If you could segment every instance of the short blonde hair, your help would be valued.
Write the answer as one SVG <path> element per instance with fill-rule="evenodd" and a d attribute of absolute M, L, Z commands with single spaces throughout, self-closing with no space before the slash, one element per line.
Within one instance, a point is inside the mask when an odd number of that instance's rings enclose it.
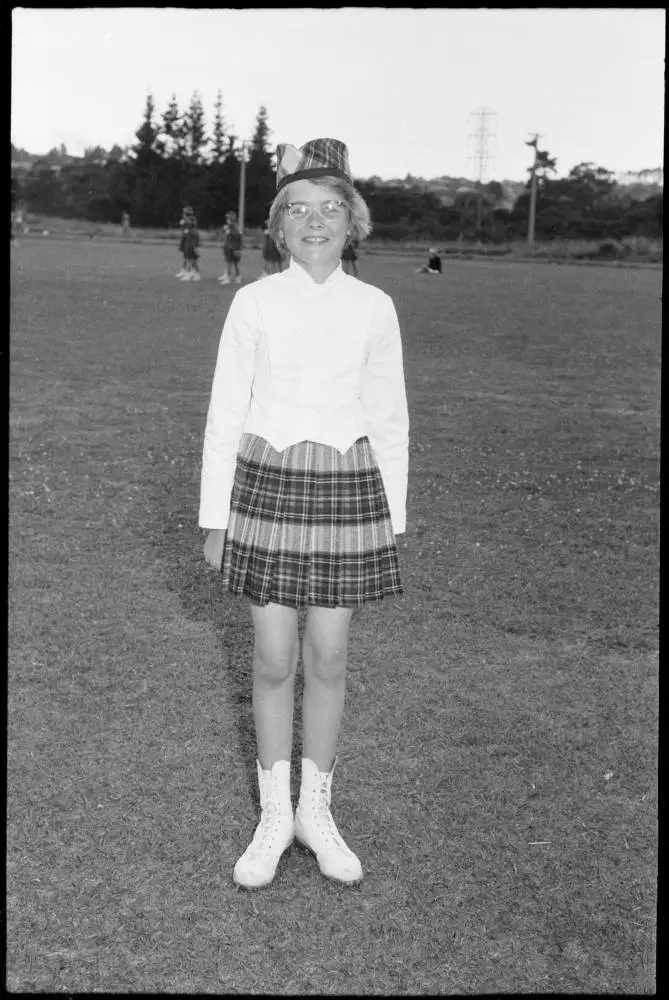
<path fill-rule="evenodd" d="M 360 194 L 352 184 L 340 178 L 332 177 L 318 177 L 310 180 L 315 186 L 332 189 L 346 205 L 348 216 L 348 224 L 351 232 L 349 242 L 355 241 L 359 242 L 369 235 L 373 228 L 369 208 Z M 285 247 L 285 242 L 280 234 L 282 222 L 282 213 L 290 201 L 290 183 L 277 194 L 270 208 L 268 225 L 269 234 L 279 248 Z"/>

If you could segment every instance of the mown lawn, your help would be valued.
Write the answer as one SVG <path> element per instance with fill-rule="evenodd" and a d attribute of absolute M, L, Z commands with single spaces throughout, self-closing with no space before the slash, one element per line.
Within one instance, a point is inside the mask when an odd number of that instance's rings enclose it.
<path fill-rule="evenodd" d="M 360 890 L 344 891 L 320 878 L 312 858 L 293 851 L 266 892 L 244 895 L 231 885 L 232 865 L 249 840 L 257 817 L 249 675 L 252 633 L 247 613 L 203 566 L 197 516 L 201 440 L 219 332 L 234 289 L 219 288 L 220 252 L 204 250 L 200 285 L 176 282 L 177 249 L 32 238 L 12 249 L 7 886 L 7 987 L 14 992 L 266 993 L 270 994 L 651 993 L 655 990 L 660 342 L 661 274 L 655 271 L 483 262 L 448 262 L 443 278 L 415 275 L 407 260 L 362 259 L 361 275 L 394 295 L 402 324 L 412 426 L 408 533 L 400 541 L 406 597 L 356 614 L 352 629 L 349 694 L 334 788 L 334 812 L 346 837 L 361 856 L 366 876 Z"/>

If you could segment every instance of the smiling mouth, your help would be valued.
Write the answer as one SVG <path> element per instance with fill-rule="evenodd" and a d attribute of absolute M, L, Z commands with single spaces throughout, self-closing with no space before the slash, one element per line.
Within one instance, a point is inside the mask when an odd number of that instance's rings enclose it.
<path fill-rule="evenodd" d="M 305 237 L 304 242 L 321 244 L 320 243 L 328 242 L 328 238 L 324 237 Z"/>

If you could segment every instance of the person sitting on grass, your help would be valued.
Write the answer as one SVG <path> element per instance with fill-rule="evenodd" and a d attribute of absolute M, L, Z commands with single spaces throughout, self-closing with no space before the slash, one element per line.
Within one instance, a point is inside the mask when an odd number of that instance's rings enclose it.
<path fill-rule="evenodd" d="M 416 270 L 417 273 L 442 274 L 442 263 L 437 248 L 429 248 L 429 257 L 428 264 L 421 267 Z"/>
<path fill-rule="evenodd" d="M 200 243 L 200 238 L 197 229 L 194 225 L 190 224 L 186 227 L 183 238 L 184 258 L 186 263 L 185 272 L 180 280 L 185 281 L 200 281 L 201 277 L 199 272 L 198 261 L 199 256 L 197 249 Z"/>
<path fill-rule="evenodd" d="M 355 608 L 385 598 L 384 605 L 403 593 L 396 537 L 406 530 L 409 425 L 399 324 L 393 300 L 380 289 L 344 274 L 340 259 L 346 238 L 365 238 L 371 229 L 369 208 L 354 187 L 344 142 L 320 137 L 299 148 L 280 144 L 277 151 L 277 193 L 270 210 L 269 233 L 290 255 L 289 268 L 243 287 L 234 296 L 221 334 L 204 437 L 199 524 L 207 533 L 203 551 L 207 564 L 220 574 L 224 589 L 249 601 L 254 628 L 252 696 L 261 815 L 251 842 L 234 866 L 233 882 L 244 889 L 260 888 L 273 882 L 279 860 L 294 839 L 315 855 L 322 875 L 346 886 L 362 879 L 361 861 L 340 836 L 330 810 L 331 787 L 345 696 L 348 631 Z M 304 677 L 302 761 L 299 800 L 293 815 L 290 781 L 295 676 L 300 654 L 298 609 L 306 610 L 302 657 Z M 224 785 L 219 794 L 221 810 L 227 810 Z M 358 800 L 369 802 L 361 788 Z"/>

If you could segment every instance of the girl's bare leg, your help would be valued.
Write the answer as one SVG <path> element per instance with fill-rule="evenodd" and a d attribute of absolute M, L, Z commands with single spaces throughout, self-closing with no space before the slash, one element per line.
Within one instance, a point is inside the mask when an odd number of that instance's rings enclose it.
<path fill-rule="evenodd" d="M 303 722 L 303 756 L 315 762 L 321 772 L 330 772 L 335 755 L 340 725 L 344 707 L 348 633 L 353 609 L 313 607 L 309 608 L 302 650 L 304 667 Z"/>
<path fill-rule="evenodd" d="M 250 604 L 255 632 L 253 658 L 253 693 L 252 700 L 259 762 L 264 770 L 270 770 L 277 760 L 291 760 L 294 693 L 294 682 L 299 654 L 299 637 L 296 609 L 270 603 L 264 606 Z"/>

